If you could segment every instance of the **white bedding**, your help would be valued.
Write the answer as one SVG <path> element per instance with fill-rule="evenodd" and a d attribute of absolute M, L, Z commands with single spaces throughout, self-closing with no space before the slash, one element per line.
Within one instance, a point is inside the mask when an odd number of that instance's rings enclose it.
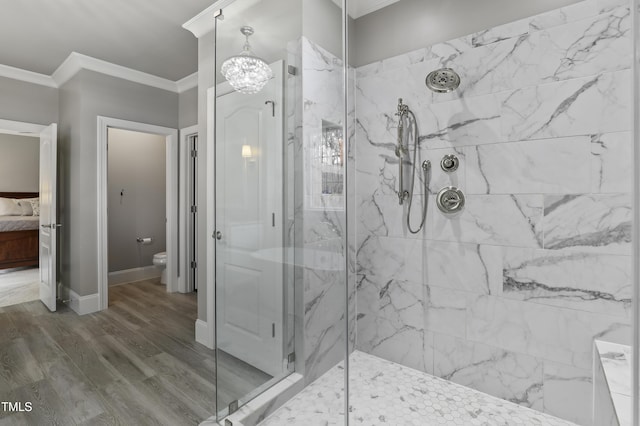
<path fill-rule="evenodd" d="M 0 232 L 6 232 L 26 230 L 35 230 L 39 228 L 39 224 L 40 216 L 0 216 Z"/>

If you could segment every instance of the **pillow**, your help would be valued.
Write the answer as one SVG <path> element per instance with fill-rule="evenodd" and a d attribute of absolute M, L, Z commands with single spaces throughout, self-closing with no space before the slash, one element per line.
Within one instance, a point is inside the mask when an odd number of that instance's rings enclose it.
<path fill-rule="evenodd" d="M 31 199 L 27 199 L 27 201 L 31 204 L 33 217 L 34 216 L 40 216 L 40 207 L 39 198 L 35 198 Z"/>
<path fill-rule="evenodd" d="M 22 210 L 14 200 L 10 198 L 0 198 L 0 216 L 18 216 L 22 215 Z"/>
<path fill-rule="evenodd" d="M 30 202 L 24 199 L 14 199 L 15 203 L 19 206 L 22 212 L 21 216 L 33 216 L 33 211 L 32 206 Z"/>

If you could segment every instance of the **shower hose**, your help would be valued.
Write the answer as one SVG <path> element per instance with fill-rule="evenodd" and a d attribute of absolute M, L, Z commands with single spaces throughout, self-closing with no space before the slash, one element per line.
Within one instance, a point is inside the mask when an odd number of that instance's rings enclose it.
<path fill-rule="evenodd" d="M 410 219 L 413 197 L 413 191 L 415 179 L 417 158 L 417 149 L 419 142 L 419 136 L 416 118 L 413 112 L 409 108 L 407 110 L 411 117 L 414 139 L 413 161 L 412 164 L 411 193 L 409 200 L 407 215 L 407 229 L 413 234 L 417 234 L 423 228 L 425 223 L 428 203 L 429 191 L 429 174 L 431 165 L 429 160 L 423 161 L 421 165 L 424 177 L 423 179 L 424 187 L 424 197 L 422 205 L 422 212 L 421 221 L 418 228 L 414 230 L 412 227 Z"/>

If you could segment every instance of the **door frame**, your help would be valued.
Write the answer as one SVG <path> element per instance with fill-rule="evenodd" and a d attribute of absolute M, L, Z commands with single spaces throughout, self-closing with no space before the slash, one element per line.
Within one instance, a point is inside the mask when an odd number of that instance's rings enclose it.
<path fill-rule="evenodd" d="M 205 292 L 198 292 L 198 300 L 205 296 L 206 321 L 197 318 L 195 328 L 195 341 L 211 349 L 216 349 L 215 320 L 215 307 L 216 303 L 215 286 L 215 241 L 214 237 L 215 231 L 215 134 L 216 92 L 221 91 L 220 83 L 219 87 L 213 86 L 206 90 L 206 139 L 205 144 L 206 148 L 204 161 L 205 173 L 205 181 L 199 185 L 199 197 L 204 190 L 207 215 L 199 218 L 204 221 L 206 231 L 203 237 L 205 250 L 198 253 L 199 262 L 204 256 L 204 262 L 200 262 L 205 266 L 205 283 L 199 282 L 199 288 L 206 288 Z M 199 134 L 199 146 L 203 143 Z"/>
<path fill-rule="evenodd" d="M 34 123 L 22 122 L 4 119 L 0 119 L 0 133 L 34 137 L 39 137 L 41 132 L 48 126 L 43 125 Z"/>
<path fill-rule="evenodd" d="M 175 255 L 178 251 L 178 242 L 176 237 L 178 233 L 177 213 L 178 205 L 178 133 L 176 129 L 102 116 L 97 116 L 97 164 L 97 222 L 98 236 L 97 240 L 98 266 L 98 284 L 99 306 L 101 310 L 108 308 L 108 216 L 107 212 L 108 202 L 107 191 L 108 187 L 107 176 L 107 166 L 108 154 L 107 150 L 108 134 L 108 129 L 113 128 L 141 132 L 165 136 L 167 161 L 166 186 L 167 197 L 166 206 L 167 293 L 179 291 L 180 281 Z M 181 277 L 184 281 L 184 272 Z M 184 271 L 184 267 L 179 269 Z"/>
<path fill-rule="evenodd" d="M 179 240 L 180 264 L 184 266 L 185 273 L 180 282 L 179 291 L 183 293 L 189 293 L 194 291 L 194 285 L 186 278 L 186 274 L 191 267 L 188 260 L 187 255 L 189 251 L 188 247 L 193 244 L 192 239 L 196 237 L 190 233 L 189 225 L 190 221 L 186 218 L 190 213 L 190 208 L 188 195 L 191 191 L 190 184 L 190 176 L 194 172 L 191 167 L 190 138 L 199 134 L 199 125 L 193 125 L 179 130 L 180 143 L 179 152 L 180 163 L 179 170 L 179 185 L 180 189 L 179 204 L 179 211 L 182 213 L 179 218 L 180 236 Z M 197 260 L 197 251 L 195 257 Z"/>

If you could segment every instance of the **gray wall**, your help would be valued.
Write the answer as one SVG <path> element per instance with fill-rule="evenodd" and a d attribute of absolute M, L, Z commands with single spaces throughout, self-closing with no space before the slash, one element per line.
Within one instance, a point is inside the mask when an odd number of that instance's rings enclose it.
<path fill-rule="evenodd" d="M 198 91 L 197 86 L 178 95 L 179 101 L 179 127 L 180 129 L 191 126 L 196 125 L 198 121 Z"/>
<path fill-rule="evenodd" d="M 539 0 L 527 2 L 514 2 L 510 0 L 490 0 L 476 1 L 454 0 L 403 0 L 355 20 L 353 31 L 355 48 L 351 50 L 351 63 L 357 66 L 363 65 L 472 33 L 577 2 L 577 0 Z"/>
<path fill-rule="evenodd" d="M 152 265 L 153 255 L 166 250 L 166 142 L 164 136 L 110 128 L 108 132 L 108 250 L 109 273 Z M 138 244 L 136 237 L 152 238 L 152 243 L 148 245 Z"/>
<path fill-rule="evenodd" d="M 303 0 L 303 35 L 339 58 L 342 58 L 342 9 L 335 4 L 332 0 Z"/>
<path fill-rule="evenodd" d="M 178 128 L 178 94 L 89 71 L 82 70 L 61 88 L 60 154 L 69 158 L 63 158 L 65 175 L 61 184 L 64 195 L 62 217 L 64 247 L 61 276 L 63 284 L 82 296 L 97 293 L 97 196 L 96 192 L 97 178 L 97 116 L 104 116 L 174 128 Z"/>
<path fill-rule="evenodd" d="M 58 121 L 58 89 L 24 82 L 3 77 L 0 77 L 0 119 L 27 122 L 47 125 Z"/>
<path fill-rule="evenodd" d="M 0 191 L 7 192 L 39 192 L 39 139 L 33 137 L 5 134 L 0 134 Z"/>
<path fill-rule="evenodd" d="M 58 233 L 60 249 L 58 253 L 59 265 L 58 280 L 70 289 L 72 260 L 81 256 L 82 247 L 76 248 L 71 246 L 71 236 L 74 231 L 69 228 L 71 224 L 80 214 L 75 214 L 71 208 L 72 196 L 74 196 L 73 201 L 78 205 L 76 198 L 81 196 L 84 186 L 80 178 L 81 174 L 79 170 L 87 159 L 81 148 L 82 133 L 81 118 L 81 79 L 72 79 L 60 88 L 59 95 L 59 109 L 60 115 L 58 129 L 58 209 L 59 221 L 63 226 Z M 94 220 L 94 227 L 98 224 Z"/>

